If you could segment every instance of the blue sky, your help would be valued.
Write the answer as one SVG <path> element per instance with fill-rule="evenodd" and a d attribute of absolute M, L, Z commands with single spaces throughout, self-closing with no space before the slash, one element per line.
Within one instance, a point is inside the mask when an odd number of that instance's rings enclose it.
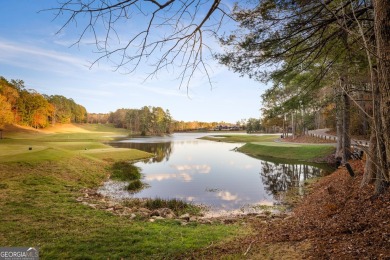
<path fill-rule="evenodd" d="M 115 71 L 111 63 L 102 60 L 90 68 L 91 63 L 99 57 L 92 44 L 83 44 L 71 47 L 77 38 L 78 32 L 71 26 L 56 34 L 63 24 L 63 17 L 53 21 L 54 16 L 52 11 L 42 12 L 37 11 L 59 6 L 53 0 L 20 0 L 14 1 L 0 0 L 0 75 L 8 79 L 23 79 L 27 88 L 36 90 L 41 93 L 51 95 L 57 94 L 65 96 L 86 107 L 89 113 L 106 113 L 121 108 L 139 108 L 145 105 L 158 106 L 169 110 L 174 119 L 188 121 L 222 121 L 234 123 L 241 119 L 256 118 L 260 117 L 260 97 L 266 86 L 247 78 L 242 78 L 210 59 L 208 63 L 210 68 L 212 88 L 204 75 L 196 75 L 188 89 L 184 86 L 180 87 L 180 82 L 171 71 L 164 71 L 154 78 L 145 80 L 151 67 L 141 66 L 134 73 L 128 74 Z M 124 24 L 123 32 L 134 29 L 134 24 Z M 214 48 L 219 48 L 218 44 L 209 38 L 210 45 Z"/>

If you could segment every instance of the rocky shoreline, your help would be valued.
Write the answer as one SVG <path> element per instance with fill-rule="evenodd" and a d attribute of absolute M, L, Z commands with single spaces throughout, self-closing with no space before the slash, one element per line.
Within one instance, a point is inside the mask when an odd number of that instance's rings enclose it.
<path fill-rule="evenodd" d="M 83 196 L 77 197 L 76 201 L 84 205 L 97 210 L 102 210 L 113 214 L 119 216 L 127 218 L 131 220 L 147 221 L 152 222 L 164 220 L 173 220 L 178 222 L 184 226 L 190 223 L 207 224 L 233 224 L 239 222 L 245 225 L 245 220 L 261 220 L 266 222 L 290 218 L 293 213 L 280 211 L 265 211 L 254 213 L 247 213 L 211 216 L 207 216 L 203 213 L 193 215 L 186 213 L 179 215 L 175 214 L 174 211 L 168 208 L 162 208 L 151 210 L 145 207 L 146 201 L 137 199 L 137 203 L 130 203 L 132 206 L 127 206 L 126 201 L 120 201 L 111 199 L 102 195 L 93 189 L 85 189 L 81 190 Z"/>

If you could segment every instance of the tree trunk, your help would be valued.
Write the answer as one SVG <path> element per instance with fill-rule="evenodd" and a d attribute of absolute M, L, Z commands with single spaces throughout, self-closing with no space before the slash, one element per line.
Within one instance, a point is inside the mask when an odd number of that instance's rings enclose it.
<path fill-rule="evenodd" d="M 363 179 L 361 185 L 362 186 L 369 184 L 374 182 L 376 176 L 378 159 L 377 156 L 377 145 L 376 134 L 374 129 L 373 128 L 370 136 L 369 147 L 367 152 L 366 153 L 366 160 Z"/>
<path fill-rule="evenodd" d="M 302 123 L 301 127 L 302 127 L 301 135 L 305 135 L 306 133 L 305 134 L 305 129 L 304 114 L 304 110 L 302 106 L 301 107 L 301 125 Z"/>
<path fill-rule="evenodd" d="M 343 123 L 343 137 L 342 148 L 343 154 L 342 152 L 343 163 L 347 163 L 350 158 L 351 154 L 351 148 L 350 127 L 350 99 L 346 92 L 343 95 Z M 345 86 L 344 90 L 347 91 L 347 89 Z"/>
<path fill-rule="evenodd" d="M 373 105 L 374 123 L 374 127 L 373 131 L 375 132 L 376 138 L 375 137 L 376 142 L 375 147 L 376 145 L 376 155 L 377 163 L 376 161 L 377 168 L 376 166 L 375 185 L 375 191 L 378 195 L 383 192 L 386 185 L 385 177 L 388 167 L 387 168 L 386 149 L 384 137 L 382 120 L 381 116 L 382 112 L 382 102 L 378 102 L 378 100 L 381 100 L 381 96 L 379 84 L 379 79 L 380 78 L 376 77 L 378 81 L 374 82 L 373 87 Z M 379 76 L 379 72 L 377 72 L 377 76 Z"/>
<path fill-rule="evenodd" d="M 359 105 L 362 109 L 359 109 L 358 111 L 359 115 L 359 119 L 361 119 L 361 126 L 358 130 L 359 134 L 365 136 L 367 136 L 368 130 L 368 120 L 367 116 L 365 112 L 366 112 L 364 101 L 358 101 Z M 363 100 L 364 99 L 364 95 L 361 93 L 359 93 L 359 97 L 358 95 L 359 100 Z M 362 110 L 363 108 L 365 110 Z"/>
<path fill-rule="evenodd" d="M 294 116 L 294 110 L 292 113 L 292 138 L 295 139 L 295 131 Z"/>
<path fill-rule="evenodd" d="M 335 92 L 336 98 L 335 96 L 336 103 L 335 101 L 336 107 L 336 126 L 337 140 L 335 157 L 338 158 L 342 158 L 342 150 L 343 134 L 342 136 L 343 130 L 342 108 L 341 101 L 341 88 L 337 88 L 337 86 Z"/>
<path fill-rule="evenodd" d="M 377 132 L 378 154 L 381 169 L 378 172 L 376 187 L 376 192 L 381 193 L 388 184 L 390 179 L 390 175 L 389 171 L 390 165 L 390 105 L 390 5 L 388 0 L 373 0 L 374 10 L 375 36 L 376 41 L 378 65 L 378 82 L 376 91 L 379 96 L 380 107 L 377 115 L 380 115 L 380 119 L 376 126 Z"/>

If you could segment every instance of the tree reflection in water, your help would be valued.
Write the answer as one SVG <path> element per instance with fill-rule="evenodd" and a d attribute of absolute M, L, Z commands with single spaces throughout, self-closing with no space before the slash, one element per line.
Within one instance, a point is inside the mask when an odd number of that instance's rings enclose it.
<path fill-rule="evenodd" d="M 116 142 L 114 143 L 110 143 L 111 146 L 121 148 L 127 148 L 136 149 L 151 153 L 155 155 L 153 158 L 149 158 L 141 161 L 145 162 L 143 163 L 149 163 L 162 162 L 165 158 L 165 161 L 168 161 L 171 154 L 173 150 L 173 146 L 171 142 L 153 143 L 140 143 L 120 142 Z"/>
<path fill-rule="evenodd" d="M 260 173 L 264 187 L 265 191 L 270 195 L 275 195 L 280 192 L 284 192 L 294 187 L 301 187 L 304 185 L 304 181 L 310 178 L 317 177 L 322 175 L 322 170 L 318 168 L 309 165 L 301 164 L 290 164 L 274 163 L 266 161 L 261 161 L 261 168 Z"/>
<path fill-rule="evenodd" d="M 283 200 L 283 193 L 293 187 L 298 187 L 298 191 L 302 190 L 306 179 L 321 175 L 321 170 L 314 166 L 281 161 L 275 162 L 265 161 L 233 151 L 239 144 L 231 143 L 215 142 L 197 139 L 201 134 L 175 134 L 165 137 L 133 138 L 110 143 L 113 147 L 131 148 L 145 151 L 154 154 L 156 157 L 135 163 L 141 168 L 144 175 L 144 180 L 151 186 L 135 194 L 131 194 L 131 198 L 153 198 L 158 197 L 166 199 L 173 198 L 178 198 L 195 203 L 209 206 L 218 211 L 242 211 L 246 205 L 271 205 Z M 110 196 L 125 196 L 121 188 L 109 184 Z M 252 206 L 248 212 L 254 210 Z"/>

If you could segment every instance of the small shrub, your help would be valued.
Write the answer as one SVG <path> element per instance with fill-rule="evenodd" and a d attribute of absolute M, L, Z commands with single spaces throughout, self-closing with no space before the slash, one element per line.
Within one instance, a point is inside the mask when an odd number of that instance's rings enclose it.
<path fill-rule="evenodd" d="M 131 182 L 130 183 L 127 188 L 128 191 L 134 192 L 139 190 L 143 188 L 143 183 L 139 180 L 135 180 Z"/>
<path fill-rule="evenodd" d="M 112 171 L 111 178 L 117 180 L 124 181 L 139 180 L 141 177 L 140 169 L 132 164 L 127 162 L 122 161 L 120 162 L 115 162 L 112 167 Z"/>
<path fill-rule="evenodd" d="M 144 203 L 143 200 L 135 198 L 131 199 L 125 200 L 123 202 L 123 206 L 131 208 L 134 207 L 138 208 L 143 207 L 144 207 Z"/>
<path fill-rule="evenodd" d="M 178 199 L 168 199 L 157 198 L 153 199 L 150 199 L 146 201 L 145 207 L 151 210 L 162 208 L 168 208 L 175 212 L 175 214 L 180 215 L 180 214 L 189 213 L 193 215 L 195 215 L 200 214 L 201 210 L 201 207 L 192 204 Z"/>

